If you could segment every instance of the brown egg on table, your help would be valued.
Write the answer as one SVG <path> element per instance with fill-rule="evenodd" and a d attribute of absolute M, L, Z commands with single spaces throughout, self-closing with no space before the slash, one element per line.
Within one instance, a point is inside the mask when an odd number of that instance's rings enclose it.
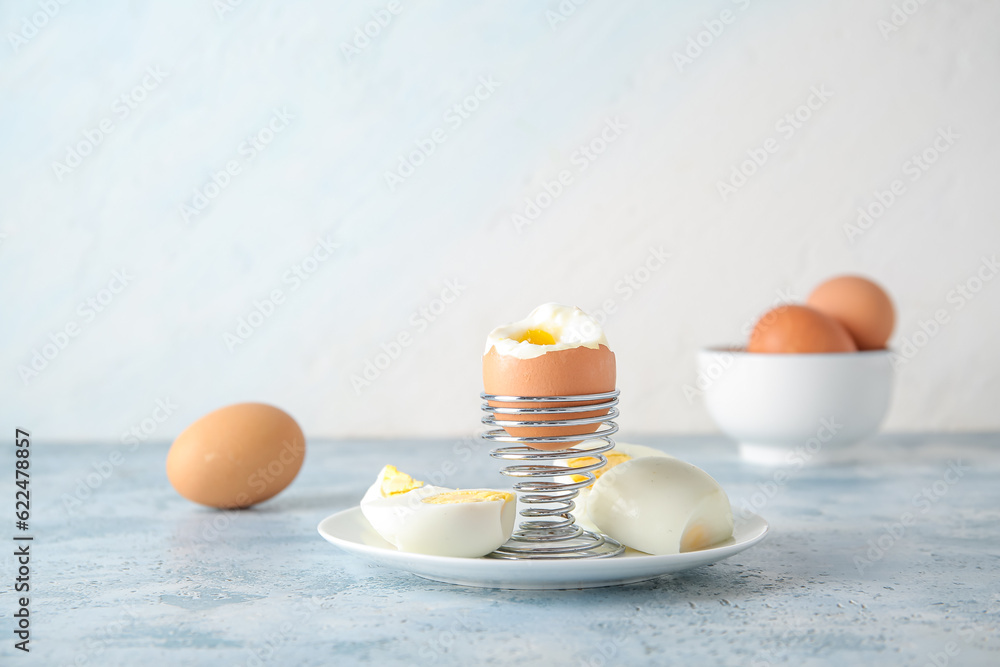
<path fill-rule="evenodd" d="M 846 275 L 828 280 L 817 287 L 808 298 L 807 304 L 840 322 L 847 330 L 860 350 L 884 349 L 892 333 L 895 322 L 895 310 L 889 295 L 879 285 L 868 279 L 860 276 Z"/>
<path fill-rule="evenodd" d="M 800 353 L 831 353 L 852 352 L 857 350 L 855 343 L 844 327 L 834 319 L 810 307 L 795 305 L 783 305 L 769 311 L 760 318 L 751 333 L 747 351 L 753 353 L 787 354 Z"/>
<path fill-rule="evenodd" d="M 215 508 L 245 508 L 271 498 L 287 487 L 297 475 L 304 460 L 305 440 L 302 430 L 292 417 L 276 407 L 259 403 L 242 403 L 221 408 L 198 419 L 179 435 L 168 452 L 166 468 L 169 481 L 179 494 L 191 501 Z"/>
<path fill-rule="evenodd" d="M 486 393 L 498 396 L 536 397 L 592 394 L 614 391 L 616 384 L 616 370 L 615 357 L 598 322 L 578 308 L 550 303 L 537 307 L 525 320 L 499 327 L 489 334 L 483 360 L 483 380 Z M 562 435 L 584 435 L 598 431 L 601 423 L 583 425 L 550 427 L 503 427 L 508 434 L 518 437 L 542 437 Z M 604 409 L 559 415 L 534 415 L 530 417 L 495 414 L 496 421 L 547 421 L 607 415 L 608 409 Z M 603 401 L 533 402 L 531 407 L 542 408 L 589 405 Z M 575 442 L 528 445 L 537 449 L 556 450 L 571 447 Z M 488 401 L 492 407 L 526 407 L 523 403 Z"/>

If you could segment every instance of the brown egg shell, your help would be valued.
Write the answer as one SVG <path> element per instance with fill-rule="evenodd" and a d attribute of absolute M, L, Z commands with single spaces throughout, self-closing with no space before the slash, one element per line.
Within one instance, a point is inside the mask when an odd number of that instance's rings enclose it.
<path fill-rule="evenodd" d="M 483 379 L 486 393 L 496 395 L 534 397 L 589 394 L 613 391 L 616 385 L 615 355 L 607 346 L 601 345 L 597 349 L 580 347 L 548 352 L 532 359 L 521 359 L 507 355 L 499 355 L 494 347 L 483 357 Z M 601 423 L 583 425 L 552 427 L 510 427 L 503 429 L 514 437 L 544 437 L 560 435 L 584 435 L 598 431 Z M 537 415 L 530 417 L 496 414 L 495 419 L 502 421 L 548 421 L 608 415 L 609 408 L 566 415 Z M 543 408 L 597 404 L 602 400 L 593 401 L 547 402 L 533 403 L 530 407 Z M 582 441 L 560 443 L 527 445 L 537 449 L 551 451 L 570 447 Z M 523 404 L 498 401 L 488 401 L 492 407 L 527 407 Z"/>
<path fill-rule="evenodd" d="M 884 349 L 893 331 L 895 323 L 895 310 L 891 299 L 884 289 L 869 279 L 860 276 L 846 275 L 833 278 L 819 285 L 808 298 L 807 304 L 840 322 L 847 330 L 860 350 Z"/>
<path fill-rule="evenodd" d="M 810 307 L 797 305 L 783 305 L 769 311 L 762 316 L 753 329 L 747 348 L 750 353 L 784 354 L 853 352 L 857 350 L 855 343 L 845 328 L 834 319 Z"/>
<path fill-rule="evenodd" d="M 276 407 L 260 403 L 242 403 L 225 407 L 205 415 L 193 423 L 178 436 L 168 452 L 166 468 L 169 481 L 179 494 L 196 503 L 222 509 L 245 508 L 271 498 L 287 487 L 297 475 L 304 460 L 305 440 L 302 430 L 292 417 Z"/>

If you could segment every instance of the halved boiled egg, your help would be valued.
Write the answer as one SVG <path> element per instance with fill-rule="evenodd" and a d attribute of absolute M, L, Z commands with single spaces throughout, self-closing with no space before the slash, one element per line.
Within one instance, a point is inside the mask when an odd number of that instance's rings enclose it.
<path fill-rule="evenodd" d="M 486 393 L 499 396 L 541 397 L 552 396 L 570 396 L 609 392 L 615 390 L 616 376 L 615 355 L 610 349 L 600 323 L 578 308 L 548 302 L 538 307 L 524 320 L 496 328 L 488 336 L 483 359 L 483 380 Z M 538 437 L 562 435 L 584 435 L 598 431 L 600 422 L 592 424 L 549 427 L 503 426 L 511 436 Z M 530 417 L 496 414 L 496 421 L 548 421 L 607 415 L 608 409 L 567 414 L 535 415 Z M 602 401 L 534 402 L 530 407 L 541 408 L 583 406 Z M 550 444 L 536 443 L 528 445 L 537 449 L 556 450 L 573 446 L 578 441 Z M 490 406 L 504 408 L 527 407 L 523 404 L 489 400 Z"/>
<path fill-rule="evenodd" d="M 682 553 L 707 548 L 731 537 L 734 525 L 730 502 L 720 485 L 706 473 L 697 467 L 673 457 L 651 456 L 626 461 L 609 470 L 596 481 L 587 498 L 586 507 L 589 518 L 601 532 L 636 550 L 658 555 Z"/>
<path fill-rule="evenodd" d="M 444 556 L 467 557 L 484 556 L 494 551 L 508 540 L 513 532 L 516 503 L 514 493 L 488 489 L 458 490 L 427 485 L 398 470 L 393 466 L 388 465 L 383 468 L 375 482 L 368 490 L 361 502 L 362 513 L 380 536 L 401 551 Z"/>

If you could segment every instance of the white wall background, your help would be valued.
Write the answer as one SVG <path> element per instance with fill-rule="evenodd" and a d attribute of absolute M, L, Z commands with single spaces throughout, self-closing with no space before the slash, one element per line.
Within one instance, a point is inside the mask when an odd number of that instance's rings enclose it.
<path fill-rule="evenodd" d="M 888 430 L 1000 429 L 1000 280 L 987 281 L 960 309 L 954 291 L 1000 250 L 996 202 L 1000 137 L 1000 4 L 983 0 L 908 2 L 913 14 L 892 33 L 878 27 L 894 13 L 890 0 L 586 3 L 552 28 L 557 2 L 409 2 L 361 53 L 347 59 L 341 48 L 386 2 L 244 2 L 220 16 L 221 2 L 67 4 L 43 21 L 37 0 L 17 0 L 0 7 L 0 232 L 0 401 L 4 422 L 33 428 L 37 437 L 111 441 L 152 414 L 158 398 L 178 405 L 151 437 L 166 440 L 208 410 L 243 399 L 273 402 L 294 414 L 312 436 L 460 435 L 477 428 L 482 344 L 488 331 L 551 299 L 595 310 L 610 298 L 618 309 L 605 328 L 619 359 L 623 430 L 637 432 L 711 431 L 701 401 L 685 398 L 699 345 L 741 341 L 741 328 L 785 292 L 803 299 L 822 278 L 843 271 L 865 271 L 891 289 L 899 308 L 898 347 L 941 308 L 950 321 L 901 368 Z M 231 352 L 223 339 L 259 300 L 277 288 L 286 300 L 249 339 Z M 725 202 L 716 184 L 770 136 L 779 150 Z M 440 126 L 447 140 L 392 192 L 383 174 Z M 907 189 L 863 235 L 850 240 L 843 228 L 897 177 Z M 242 169 L 201 214 L 185 222 L 178 209 L 232 159 Z M 403 331 L 413 340 L 372 384 L 356 393 L 350 378 Z M 564 169 L 574 180 L 521 234 L 510 220 Z M 341 246 L 298 290 L 282 276 L 326 235 Z M 940 128 L 951 128 L 960 138 L 915 182 L 902 171 L 905 160 L 931 146 Z M 114 130 L 72 171 L 57 176 L 53 164 L 107 118 Z M 475 90 L 482 76 L 501 84 L 458 129 L 444 120 L 445 111 Z M 734 18 L 691 64 L 679 69 L 674 58 L 724 9 Z M 240 153 L 241 141 L 266 126 L 276 108 L 295 116 L 253 160 Z M 616 117 L 627 127 L 582 173 L 572 156 Z M 833 94 L 790 138 L 775 123 L 807 100 L 814 85 Z M 21 377 L 34 354 L 69 324 L 78 331 L 37 376 Z M 636 293 L 615 286 L 644 263 L 652 246 L 671 256 Z M 424 331 L 411 315 L 430 306 L 450 279 L 465 289 Z M 99 314 L 79 308 L 123 269 L 135 277 Z M 118 99 L 142 84 L 148 67 L 168 73 L 154 88 L 136 93 L 126 118 Z"/>

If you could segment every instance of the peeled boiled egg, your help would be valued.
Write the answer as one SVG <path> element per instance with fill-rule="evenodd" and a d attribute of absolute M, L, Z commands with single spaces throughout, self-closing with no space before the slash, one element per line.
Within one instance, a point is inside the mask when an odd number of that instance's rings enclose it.
<path fill-rule="evenodd" d="M 836 320 L 821 312 L 810 307 L 797 305 L 783 305 L 766 312 L 756 324 L 751 334 L 747 348 L 747 352 L 756 353 L 786 354 L 795 353 L 835 353 L 856 351 L 857 347 L 847 330 Z"/>
<path fill-rule="evenodd" d="M 651 456 L 670 457 L 665 452 L 651 447 L 627 443 L 617 442 L 614 450 L 604 453 L 607 462 L 604 466 L 592 472 L 596 480 L 611 469 L 627 461 L 637 458 Z M 597 463 L 598 459 L 589 455 L 577 458 L 569 459 L 565 463 L 571 468 L 577 468 Z M 578 482 L 587 479 L 582 475 L 569 475 L 571 481 Z"/>
<path fill-rule="evenodd" d="M 615 357 L 598 322 L 578 308 L 552 303 L 537 306 L 524 320 L 496 328 L 488 336 L 483 359 L 483 380 L 486 393 L 499 396 L 540 397 L 592 394 L 614 391 L 616 382 Z M 528 427 L 504 426 L 511 436 L 538 437 L 562 435 L 582 435 L 595 432 L 600 428 L 600 423 L 553 427 Z M 546 421 L 607 415 L 608 409 L 560 415 L 534 415 L 530 417 L 495 414 L 497 421 Z M 568 402 L 537 402 L 530 406 L 536 408 L 590 405 L 601 400 Z M 531 447 L 548 450 L 564 449 L 577 442 L 551 443 L 526 443 Z M 526 406 L 509 402 L 489 401 L 490 406 L 504 408 Z"/>
<path fill-rule="evenodd" d="M 516 501 L 513 493 L 488 489 L 458 490 L 426 485 L 388 464 L 383 469 L 360 503 L 362 513 L 380 536 L 401 551 L 442 556 L 479 557 L 489 554 L 509 540 L 514 528 Z"/>
<path fill-rule="evenodd" d="M 176 438 L 167 455 L 166 468 L 169 481 L 178 493 L 191 501 L 216 508 L 245 508 L 273 497 L 289 485 L 301 468 L 305 453 L 305 440 L 302 430 L 291 416 L 274 406 L 258 403 L 242 403 L 221 408 L 202 417 L 193 423 Z"/>
<path fill-rule="evenodd" d="M 864 277 L 852 275 L 846 275 L 831 279 L 821 284 L 812 292 L 807 301 L 808 305 L 836 320 L 846 328 L 860 350 L 884 349 L 892 333 L 895 322 L 895 312 L 893 304 L 887 293 L 878 284 Z"/>
<path fill-rule="evenodd" d="M 673 457 L 653 456 L 632 459 L 613 468 L 599 478 L 590 492 L 587 505 L 590 520 L 605 534 L 634 549 L 656 555 L 674 554 L 698 550 L 720 543 L 732 536 L 734 521 L 728 497 L 717 482 L 701 469 Z"/>
<path fill-rule="evenodd" d="M 660 457 L 671 457 L 663 451 L 647 446 L 618 442 L 613 450 L 604 454 L 607 462 L 604 466 L 592 472 L 596 480 L 607 472 L 618 465 L 637 458 L 653 456 Z M 589 497 L 594 484 L 580 489 L 575 500 L 575 513 L 576 523 L 588 530 L 600 532 L 597 526 L 590 520 L 588 508 Z M 566 461 L 566 465 L 572 469 L 594 464 L 598 461 L 595 457 L 584 456 Z M 583 475 L 571 474 L 557 481 L 566 481 L 581 482 L 587 480 Z"/>

